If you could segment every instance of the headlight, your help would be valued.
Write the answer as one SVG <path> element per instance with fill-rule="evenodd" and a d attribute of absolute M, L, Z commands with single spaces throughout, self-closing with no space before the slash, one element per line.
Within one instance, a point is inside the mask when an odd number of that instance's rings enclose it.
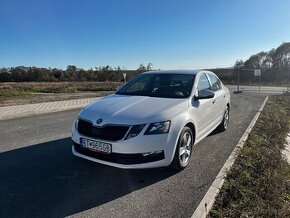
<path fill-rule="evenodd" d="M 145 126 L 145 124 L 140 124 L 142 125 L 136 125 L 132 126 L 132 127 L 127 135 L 125 139 L 129 139 L 135 137 L 142 131 Z"/>
<path fill-rule="evenodd" d="M 169 121 L 163 121 L 165 122 L 161 122 L 151 123 L 144 134 L 146 135 L 155 134 L 161 134 L 168 133 L 169 131 L 171 122 Z"/>
<path fill-rule="evenodd" d="M 79 117 L 78 115 L 75 120 L 75 128 L 78 129 Z"/>

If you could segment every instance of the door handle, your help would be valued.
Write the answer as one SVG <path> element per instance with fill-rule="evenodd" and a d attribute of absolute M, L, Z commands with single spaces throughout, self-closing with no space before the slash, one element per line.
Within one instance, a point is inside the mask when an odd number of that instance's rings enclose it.
<path fill-rule="evenodd" d="M 212 100 L 214 101 L 211 103 L 215 104 L 216 102 L 216 100 Z"/>

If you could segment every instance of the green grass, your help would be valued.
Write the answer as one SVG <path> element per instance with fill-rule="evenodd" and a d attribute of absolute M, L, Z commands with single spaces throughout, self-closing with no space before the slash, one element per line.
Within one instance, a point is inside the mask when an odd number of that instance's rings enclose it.
<path fill-rule="evenodd" d="M 281 157 L 281 152 L 284 148 L 285 138 L 289 131 L 290 121 L 290 96 L 272 96 L 269 100 L 243 148 L 240 152 L 238 158 L 230 171 L 211 211 L 209 217 L 290 217 L 290 168 L 286 161 Z"/>
<path fill-rule="evenodd" d="M 2 91 L 0 88 L 0 97 L 5 98 L 13 97 L 18 96 L 29 95 L 30 93 L 31 92 L 20 90 L 7 90 L 3 89 Z"/>

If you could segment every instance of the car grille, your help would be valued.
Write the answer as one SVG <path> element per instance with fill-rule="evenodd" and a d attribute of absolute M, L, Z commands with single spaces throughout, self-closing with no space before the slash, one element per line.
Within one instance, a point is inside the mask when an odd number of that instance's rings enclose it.
<path fill-rule="evenodd" d="M 128 126 L 108 125 L 103 127 L 99 127 L 93 126 L 93 124 L 91 122 L 80 119 L 79 118 L 78 127 L 78 132 L 83 135 L 97 139 L 107 140 L 112 141 L 116 141 L 120 140 L 124 137 L 127 132 L 129 128 Z"/>

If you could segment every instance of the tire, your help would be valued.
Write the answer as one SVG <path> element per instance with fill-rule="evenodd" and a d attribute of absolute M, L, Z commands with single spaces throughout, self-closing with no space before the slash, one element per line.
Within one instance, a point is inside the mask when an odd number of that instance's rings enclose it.
<path fill-rule="evenodd" d="M 175 152 L 174 158 L 172 162 L 171 167 L 179 171 L 185 169 L 189 163 L 190 158 L 191 156 L 194 139 L 192 131 L 188 126 L 184 127 L 179 137 Z M 182 151 L 182 155 L 181 153 Z"/>
<path fill-rule="evenodd" d="M 222 132 L 228 129 L 229 121 L 230 117 L 229 116 L 229 106 L 226 106 L 226 110 L 225 110 L 222 122 L 220 124 L 217 129 L 221 132 Z"/>

